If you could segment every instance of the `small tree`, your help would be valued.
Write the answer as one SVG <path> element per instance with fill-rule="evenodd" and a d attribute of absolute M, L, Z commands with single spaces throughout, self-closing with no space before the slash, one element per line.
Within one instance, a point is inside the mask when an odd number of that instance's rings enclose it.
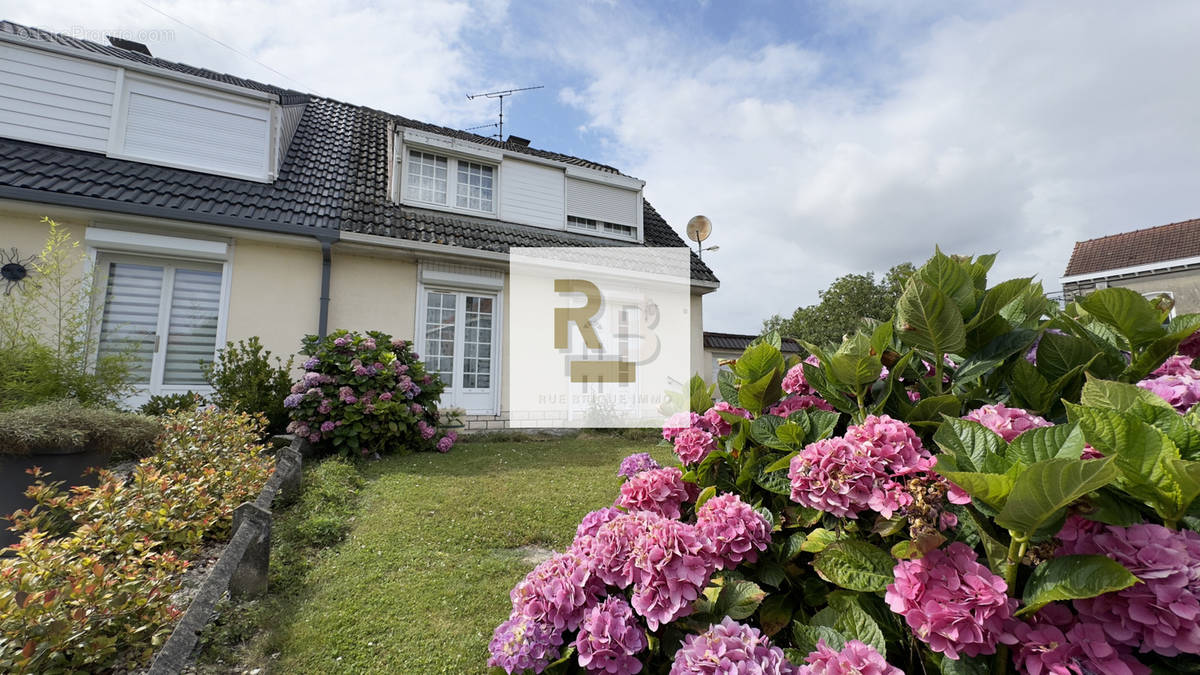
<path fill-rule="evenodd" d="M 290 372 L 292 361 L 290 357 L 286 363 L 276 356 L 272 363 L 271 352 L 265 349 L 256 335 L 247 339 L 228 343 L 218 353 L 215 362 L 202 364 L 205 379 L 214 390 L 210 400 L 223 409 L 253 414 L 262 413 L 267 417 L 269 433 L 282 433 L 288 421 L 288 415 L 282 404 L 291 387 Z"/>
<path fill-rule="evenodd" d="M 128 391 L 132 357 L 129 350 L 97 354 L 98 329 L 103 306 L 94 300 L 93 278 L 87 271 L 87 256 L 79 250 L 79 242 L 53 220 L 42 218 L 49 228 L 46 244 L 30 264 L 31 273 L 18 288 L 0 299 L 0 408 L 14 408 L 54 399 L 75 399 L 84 405 L 113 404 Z"/>
<path fill-rule="evenodd" d="M 785 318 L 777 314 L 764 321 L 764 332 L 775 330 L 785 337 L 793 337 L 817 344 L 840 343 L 844 335 L 854 333 L 863 319 L 886 321 L 891 318 L 894 306 L 902 291 L 905 282 L 915 269 L 911 263 L 905 262 L 892 267 L 882 279 L 877 282 L 873 273 L 844 275 L 820 292 L 820 302 L 813 305 L 798 307 L 789 318 Z"/>

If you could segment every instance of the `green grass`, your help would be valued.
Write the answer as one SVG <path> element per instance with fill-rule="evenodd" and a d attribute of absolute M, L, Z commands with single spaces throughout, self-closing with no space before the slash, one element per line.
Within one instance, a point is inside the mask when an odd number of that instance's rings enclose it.
<path fill-rule="evenodd" d="M 353 526 L 345 540 L 335 548 L 327 549 L 286 595 L 291 598 L 272 613 L 270 634 L 257 640 L 258 664 L 267 663 L 266 654 L 280 654 L 269 662 L 273 673 L 486 673 L 486 647 L 494 627 L 509 615 L 508 591 L 531 567 L 514 548 L 534 546 L 560 550 L 570 543 L 579 520 L 589 511 L 613 503 L 619 483 L 615 473 L 620 460 L 630 453 L 650 450 L 652 442 L 613 437 L 586 437 L 540 442 L 477 442 L 462 444 L 448 455 L 422 454 L 386 459 L 363 468 L 367 481 Z M 666 449 L 654 449 L 652 454 L 666 462 Z"/>

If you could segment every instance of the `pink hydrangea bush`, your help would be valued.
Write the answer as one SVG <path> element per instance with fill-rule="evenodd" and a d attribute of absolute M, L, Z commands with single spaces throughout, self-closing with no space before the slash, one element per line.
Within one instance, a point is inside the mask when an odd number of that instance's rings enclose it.
<path fill-rule="evenodd" d="M 1087 523 L 1075 518 L 1058 535 L 1062 543 L 1059 554 L 1094 554 L 1107 556 L 1118 561 L 1142 581 L 1122 590 L 1086 599 L 1075 600 L 1073 604 L 1081 619 L 1102 627 L 1111 643 L 1136 647 L 1142 652 L 1155 652 L 1167 656 L 1183 654 L 1200 655 L 1200 534 L 1186 530 L 1172 530 L 1160 525 L 1148 523 L 1123 527 Z"/>
<path fill-rule="evenodd" d="M 770 640 L 759 630 L 725 617 L 721 622 L 711 625 L 707 631 L 687 636 L 676 654 L 669 675 L 796 675 L 801 672 L 798 667 L 788 662 L 782 650 L 772 645 Z"/>
<path fill-rule="evenodd" d="M 998 643 L 1013 644 L 1016 640 L 1009 630 L 1009 623 L 1018 602 L 1006 594 L 1008 589 L 1006 581 L 978 562 L 975 551 L 962 542 L 953 542 L 944 549 L 935 549 L 919 559 L 899 561 L 894 570 L 894 582 L 888 585 L 885 600 L 893 612 L 902 615 L 916 636 L 934 651 L 956 660 L 963 654 L 970 656 L 995 653 Z"/>
<path fill-rule="evenodd" d="M 770 542 L 770 525 L 760 514 L 747 504 L 737 494 L 729 493 L 711 498 L 698 509 L 696 525 L 702 535 L 713 545 L 713 561 L 718 569 L 733 569 L 743 562 L 755 562 L 760 552 L 765 551 Z"/>
<path fill-rule="evenodd" d="M 1039 416 L 1020 408 L 1011 408 L 998 403 L 993 405 L 985 405 L 968 413 L 963 418 L 978 422 L 1001 436 L 1006 442 L 1010 442 L 1025 431 L 1035 428 L 1053 426 L 1050 422 Z"/>
<path fill-rule="evenodd" d="M 809 654 L 805 660 L 805 664 L 796 671 L 798 675 L 904 675 L 900 669 L 890 665 L 878 651 L 858 640 L 849 640 L 841 651 L 835 650 L 826 645 L 825 640 L 819 640 L 816 651 Z"/>
<path fill-rule="evenodd" d="M 304 437 L 323 450 L 348 455 L 358 455 L 417 450 L 449 451 L 457 439 L 453 431 L 437 439 L 438 405 L 443 386 L 440 381 L 429 375 L 408 342 L 377 331 L 359 333 L 342 330 L 323 338 L 311 334 L 304 339 L 302 352 L 308 357 L 303 363 L 304 371 L 283 403 L 290 416 L 288 431 Z"/>

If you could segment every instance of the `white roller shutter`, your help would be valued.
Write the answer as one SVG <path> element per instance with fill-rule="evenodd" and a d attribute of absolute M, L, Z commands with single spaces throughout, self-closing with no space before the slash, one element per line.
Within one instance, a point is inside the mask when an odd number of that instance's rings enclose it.
<path fill-rule="evenodd" d="M 567 215 L 636 227 L 638 223 L 638 192 L 636 191 L 575 178 L 567 177 Z"/>
<path fill-rule="evenodd" d="M 221 288 L 221 274 L 218 270 L 176 268 L 169 314 L 169 324 L 164 367 L 163 384 L 172 385 L 201 385 L 205 383 L 201 364 L 212 364 L 216 348 Z"/>
<path fill-rule="evenodd" d="M 106 293 L 99 340 L 99 355 L 103 356 L 122 353 L 129 349 L 133 358 L 131 381 L 138 384 L 150 384 L 161 301 L 164 267 L 111 261 L 107 270 Z"/>

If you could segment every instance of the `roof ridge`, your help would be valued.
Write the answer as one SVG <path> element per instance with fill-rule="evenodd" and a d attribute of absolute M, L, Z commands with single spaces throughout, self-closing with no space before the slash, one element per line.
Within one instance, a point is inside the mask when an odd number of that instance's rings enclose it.
<path fill-rule="evenodd" d="M 1096 242 L 1118 237 L 1145 233 L 1164 229 L 1182 225 L 1186 225 L 1195 223 L 1200 225 L 1200 218 L 1189 219 L 1155 226 L 1148 227 L 1096 237 L 1089 239 L 1077 241 L 1076 246 L 1092 242 Z"/>

